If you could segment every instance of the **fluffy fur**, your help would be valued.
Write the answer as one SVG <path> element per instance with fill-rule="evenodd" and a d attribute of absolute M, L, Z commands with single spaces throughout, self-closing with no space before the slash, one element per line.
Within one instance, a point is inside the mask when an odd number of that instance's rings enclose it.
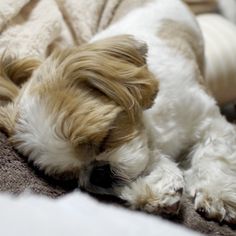
<path fill-rule="evenodd" d="M 54 53 L 34 72 L 30 80 L 19 89 L 11 90 L 15 96 L 9 95 L 9 103 L 0 110 L 1 124 L 8 132 L 15 147 L 37 166 L 50 175 L 65 174 L 79 179 L 80 186 L 91 192 L 115 195 L 125 200 L 132 208 L 144 210 L 153 213 L 177 213 L 184 188 L 194 198 L 196 210 L 204 214 L 207 218 L 236 224 L 236 134 L 235 127 L 227 122 L 221 115 L 215 101 L 204 86 L 204 53 L 202 36 L 194 17 L 180 0 L 156 0 L 142 8 L 133 11 L 120 21 L 98 34 L 87 44 L 81 47 Z M 177 165 L 177 161 L 182 165 L 182 171 Z M 159 84 L 159 91 L 156 97 Z"/>

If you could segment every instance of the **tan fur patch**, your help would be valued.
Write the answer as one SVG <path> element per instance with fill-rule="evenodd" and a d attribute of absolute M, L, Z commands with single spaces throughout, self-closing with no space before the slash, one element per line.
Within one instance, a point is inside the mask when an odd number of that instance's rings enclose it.
<path fill-rule="evenodd" d="M 167 19 L 163 20 L 161 28 L 158 33 L 158 36 L 166 41 L 170 47 L 174 48 L 179 51 L 182 55 L 191 60 L 196 62 L 199 67 L 202 76 L 204 76 L 204 53 L 202 49 L 203 46 L 199 44 L 198 38 L 199 38 L 197 34 L 187 25 L 182 23 Z"/>
<path fill-rule="evenodd" d="M 16 96 L 17 96 L 19 92 L 19 88 L 9 80 L 6 79 L 1 76 L 0 77 L 0 106 L 3 106 L 13 101 Z"/>
<path fill-rule="evenodd" d="M 158 89 L 158 82 L 147 68 L 145 59 L 146 49 L 145 44 L 137 42 L 129 36 L 125 35 L 98 41 L 94 43 L 85 45 L 77 49 L 67 50 L 56 53 L 51 57 L 60 65 L 60 78 L 70 80 L 70 84 L 77 84 L 86 83 L 88 86 L 96 89 L 103 93 L 118 104 L 125 109 L 130 118 L 134 120 L 139 114 L 141 108 L 147 109 L 151 106 Z"/>
<path fill-rule="evenodd" d="M 120 112 L 113 123 L 110 127 L 109 131 L 101 144 L 100 150 L 102 151 L 104 150 L 113 149 L 120 146 L 125 143 L 132 140 L 133 139 L 139 135 L 140 128 L 142 127 L 142 123 L 138 122 L 137 122 L 135 126 L 128 118 L 127 114 L 124 112 Z"/>
<path fill-rule="evenodd" d="M 5 55 L 5 54 L 1 57 L 0 66 L 0 105 L 5 105 L 10 102 L 11 102 L 18 96 L 20 89 L 21 88 L 17 87 L 21 85 L 29 79 L 34 69 L 38 67 L 40 62 L 37 60 L 32 58 L 16 59 Z"/>
<path fill-rule="evenodd" d="M 9 136 L 13 135 L 15 131 L 14 129 L 15 127 L 15 122 L 17 114 L 17 110 L 13 103 L 11 103 L 6 106 L 2 107 L 0 107 L 0 130 L 2 131 Z"/>
<path fill-rule="evenodd" d="M 82 149 L 88 155 L 89 152 L 97 153 L 109 149 L 117 147 L 131 140 L 138 134 L 137 129 L 139 127 L 139 123 L 134 124 L 129 118 L 126 112 L 122 112 L 122 108 L 113 101 L 108 98 L 102 93 L 93 89 L 88 88 L 82 84 L 80 87 L 72 87 L 68 88 L 64 81 L 58 81 L 57 85 L 51 82 L 42 85 L 34 89 L 34 93 L 38 94 L 40 98 L 40 101 L 45 108 L 47 113 L 53 118 L 53 125 L 55 125 L 55 130 L 58 136 L 66 140 L 70 141 L 71 145 L 81 153 Z"/>
<path fill-rule="evenodd" d="M 10 137 L 14 132 L 15 124 L 17 113 L 17 109 L 15 106 L 14 102 L 20 92 L 20 86 L 29 79 L 34 69 L 36 69 L 40 63 L 38 60 L 31 58 L 25 58 L 20 60 L 7 56 L 5 54 L 1 57 L 0 64 L 0 130 L 4 132 Z"/>
<path fill-rule="evenodd" d="M 54 119 L 57 134 L 67 141 L 68 139 L 75 148 L 78 145 L 91 143 L 98 147 L 100 143 L 106 135 L 110 126 L 118 114 L 122 110 L 115 103 L 97 92 L 87 88 L 66 88 L 64 83 L 59 81 L 58 86 L 47 84 L 46 87 L 42 86 L 38 92 L 40 97 L 40 101 L 47 111 Z"/>
<path fill-rule="evenodd" d="M 10 79 L 15 85 L 19 86 L 25 82 L 29 79 L 32 73 L 41 63 L 38 59 L 34 58 L 28 58 L 16 59 L 12 57 L 5 55 L 3 55 L 1 59 L 0 74 L 1 75 L 6 78 L 6 77 Z"/>

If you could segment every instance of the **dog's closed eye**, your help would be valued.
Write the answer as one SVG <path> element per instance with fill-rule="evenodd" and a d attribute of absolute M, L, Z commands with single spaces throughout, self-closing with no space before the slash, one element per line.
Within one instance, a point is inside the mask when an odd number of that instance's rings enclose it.
<path fill-rule="evenodd" d="M 109 164 L 104 164 L 102 165 L 101 165 L 93 167 L 93 168 L 90 175 L 90 183 L 95 186 L 98 187 L 107 189 L 111 188 L 115 185 L 119 185 L 120 186 L 130 181 L 128 179 L 124 174 L 121 174 L 118 170 L 114 170 Z"/>
<path fill-rule="evenodd" d="M 109 164 L 105 164 L 107 165 L 99 166 L 94 167 L 91 173 L 90 178 L 90 183 L 93 185 L 104 188 L 111 188 L 113 183 L 115 179 L 112 177 L 114 177 Z"/>

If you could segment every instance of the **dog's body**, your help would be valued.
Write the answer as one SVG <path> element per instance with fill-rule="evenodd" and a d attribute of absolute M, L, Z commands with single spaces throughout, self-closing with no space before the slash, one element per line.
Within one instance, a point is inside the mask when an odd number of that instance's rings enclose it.
<path fill-rule="evenodd" d="M 236 219 L 236 131 L 234 126 L 230 124 L 222 117 L 214 99 L 209 95 L 204 85 L 204 54 L 202 37 L 193 15 L 179 0 L 157 0 L 142 8 L 135 10 L 120 21 L 94 37 L 88 45 L 83 46 L 75 52 L 71 50 L 55 54 L 39 67 L 33 75 L 31 80 L 25 84 L 13 102 L 0 110 L 2 126 L 11 134 L 16 148 L 47 173 L 52 174 L 70 173 L 79 178 L 80 185 L 89 191 L 116 195 L 125 200 L 134 208 L 142 209 L 149 212 L 160 212 L 173 213 L 178 211 L 183 189 L 195 197 L 195 208 L 206 214 L 208 218 L 235 223 Z M 176 162 L 185 162 L 180 156 L 188 151 L 185 166 L 184 177 Z M 159 81 L 159 91 L 151 108 L 153 98 L 157 89 L 157 81 Z"/>

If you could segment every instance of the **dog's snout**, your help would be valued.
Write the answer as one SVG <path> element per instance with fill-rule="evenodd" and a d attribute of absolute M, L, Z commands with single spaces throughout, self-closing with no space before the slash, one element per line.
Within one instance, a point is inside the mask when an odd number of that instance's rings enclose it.
<path fill-rule="evenodd" d="M 108 164 L 101 166 L 97 166 L 93 168 L 90 177 L 90 183 L 93 185 L 104 188 L 111 188 L 112 186 L 112 174 L 111 169 L 109 164 Z"/>

